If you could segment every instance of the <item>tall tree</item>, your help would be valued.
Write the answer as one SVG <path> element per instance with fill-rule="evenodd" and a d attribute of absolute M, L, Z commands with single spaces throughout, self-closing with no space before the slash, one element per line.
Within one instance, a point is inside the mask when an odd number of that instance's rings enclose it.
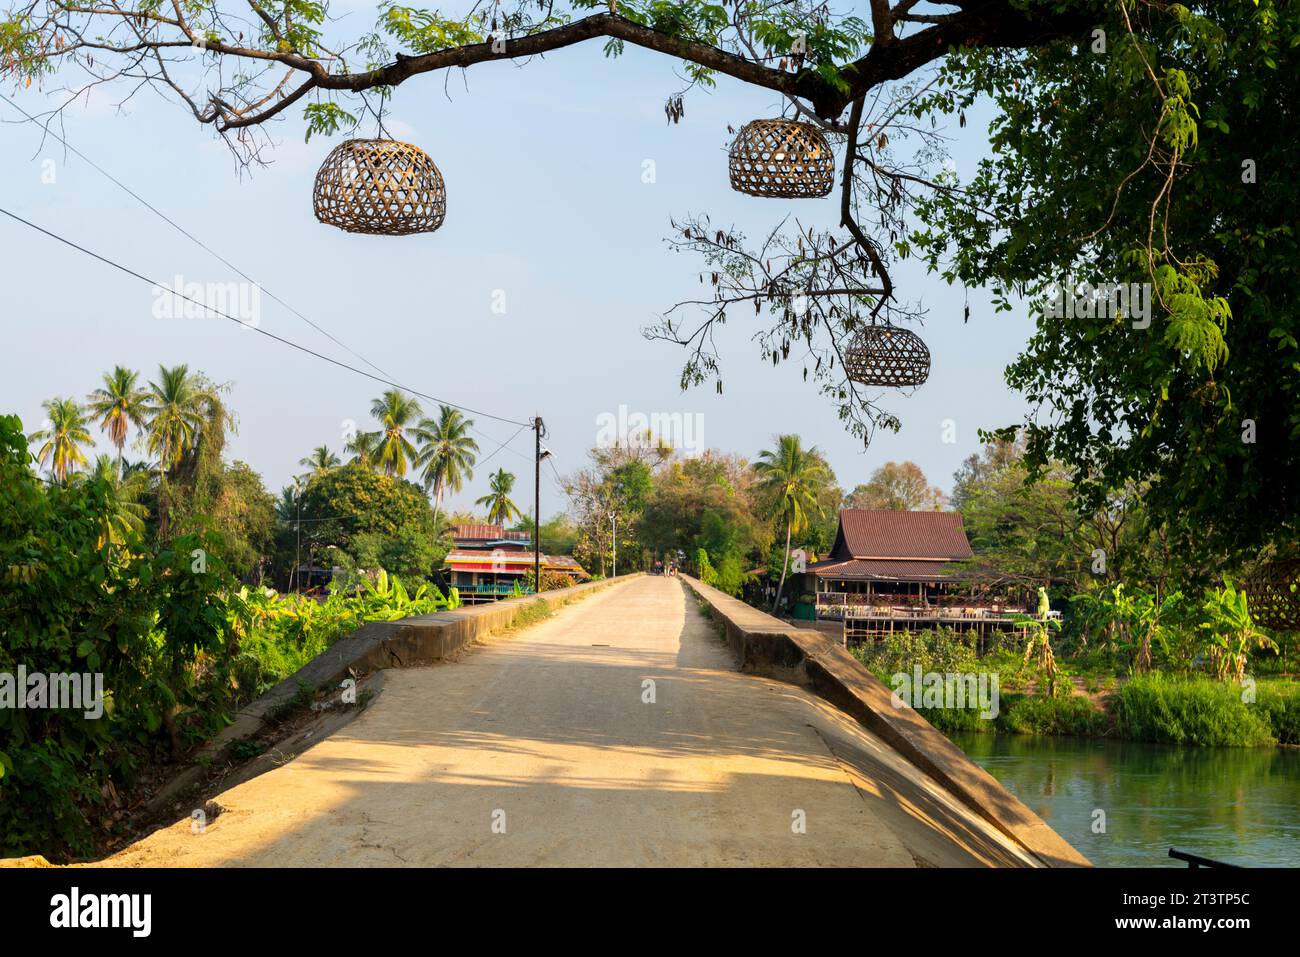
<path fill-rule="evenodd" d="M 191 478 L 199 462 L 193 457 L 205 426 L 214 429 L 207 459 L 219 458 L 226 424 L 226 412 L 210 382 L 200 374 L 191 373 L 186 364 L 170 367 L 160 366 L 158 380 L 150 382 L 150 390 L 144 402 L 148 420 L 146 437 L 148 450 L 157 457 L 159 464 L 158 533 L 165 540 L 172 534 L 172 516 L 177 504 L 172 482 L 188 456 Z"/>
<path fill-rule="evenodd" d="M 345 444 L 344 451 L 352 456 L 350 462 L 358 463 L 366 468 L 373 468 L 382 432 L 374 431 L 356 432 Z"/>
<path fill-rule="evenodd" d="M 121 546 L 138 540 L 143 535 L 149 509 L 139 501 L 148 484 L 148 473 L 135 472 L 125 478 L 121 476 L 121 459 L 115 461 L 106 455 L 99 455 L 86 477 L 89 481 L 101 481 L 110 487 L 113 494 L 108 506 L 100 515 L 101 529 L 99 541 L 100 548 L 107 544 Z"/>
<path fill-rule="evenodd" d="M 212 395 L 201 378 L 190 373 L 188 365 L 182 364 L 171 367 L 160 366 L 158 379 L 149 383 L 150 390 L 144 401 L 144 408 L 148 418 L 147 444 L 149 451 L 158 457 L 160 471 L 164 479 L 176 469 L 185 453 L 194 447 L 209 411 Z"/>
<path fill-rule="evenodd" d="M 313 476 L 323 474 L 342 464 L 338 456 L 325 446 L 320 446 L 315 448 L 310 455 L 299 460 L 299 465 L 309 469 L 308 475 Z"/>
<path fill-rule="evenodd" d="M 88 396 L 88 405 L 91 413 L 100 419 L 100 429 L 106 433 L 117 450 L 117 477 L 121 480 L 123 469 L 123 451 L 130 427 L 134 425 L 140 431 L 146 427 L 147 419 L 146 404 L 147 392 L 138 386 L 139 372 L 116 365 L 112 371 L 103 375 L 103 387 L 95 390 Z"/>
<path fill-rule="evenodd" d="M 28 443 L 41 443 L 35 457 L 41 466 L 48 465 L 52 478 L 61 483 L 65 483 L 69 475 L 79 467 L 87 464 L 87 459 L 81 447 L 92 443 L 92 439 L 87 427 L 89 422 L 84 410 L 72 398 L 57 398 L 43 402 L 42 406 L 48 415 L 49 427 L 32 433 L 28 437 Z"/>
<path fill-rule="evenodd" d="M 410 466 L 418 461 L 417 449 L 406 435 L 421 414 L 422 410 L 418 400 L 394 389 L 385 391 L 383 395 L 372 402 L 371 414 L 381 424 L 379 442 L 374 454 L 374 462 L 387 475 L 401 478 L 405 476 Z"/>
<path fill-rule="evenodd" d="M 420 444 L 419 462 L 423 467 L 422 476 L 426 490 L 433 490 L 435 515 L 439 510 L 444 492 L 449 489 L 458 493 L 472 477 L 479 447 L 477 443 L 468 433 L 474 421 L 466 419 L 458 409 L 441 404 L 437 420 L 427 418 L 421 421 L 415 431 Z"/>
<path fill-rule="evenodd" d="M 760 451 L 754 465 L 760 491 L 771 503 L 775 513 L 785 525 L 785 554 L 779 586 L 773 604 L 773 610 L 778 609 L 789 567 L 791 535 L 803 529 L 811 517 L 820 514 L 818 493 L 828 479 L 826 467 L 816 447 L 804 449 L 798 435 L 781 435 L 776 437 L 776 449 Z"/>
<path fill-rule="evenodd" d="M 283 493 L 277 507 L 282 518 L 282 527 L 291 531 L 300 507 L 302 519 L 301 540 L 304 553 L 333 545 L 351 554 L 354 536 L 364 533 L 377 533 L 385 537 L 397 536 L 402 529 L 411 529 L 431 538 L 440 533 L 428 499 L 417 484 L 366 469 L 358 463 L 350 463 L 312 479 L 302 488 L 300 499 L 295 499 L 289 489 Z"/>
<path fill-rule="evenodd" d="M 477 499 L 475 504 L 487 508 L 488 523 L 505 526 L 513 518 L 522 514 L 517 506 L 509 497 L 517 477 L 503 469 L 498 469 L 489 479 L 489 494 Z"/>
<path fill-rule="evenodd" d="M 1290 78 L 1300 74 L 1300 5 L 1264 0 L 1238 3 L 1114 3 L 1096 25 L 1105 32 L 1077 49 L 1054 43 L 1015 57 L 983 51 L 962 58 L 957 73 L 996 110 L 988 157 L 977 165 L 959 193 L 934 197 L 917 208 L 923 224 L 912 243 L 947 281 L 998 289 L 997 309 L 1016 308 L 1011 293 L 1026 299 L 1035 332 L 1005 378 L 1028 399 L 1026 420 L 999 433 L 1024 435 L 1029 470 L 1048 473 L 1058 462 L 1068 470 L 1081 513 L 1093 512 L 1133 487 L 1143 489 L 1143 507 L 1168 532 L 1176 549 L 1195 560 L 1235 564 L 1266 544 L 1300 549 L 1300 312 L 1293 305 L 1300 258 L 1300 233 L 1294 226 L 1300 181 L 1288 174 L 1300 129 Z"/>
<path fill-rule="evenodd" d="M 849 496 L 849 506 L 858 509 L 909 511 L 930 511 L 943 509 L 947 499 L 940 488 L 930 485 L 921 468 L 911 461 L 903 462 L 889 462 L 875 470 L 867 483 L 858 485 Z"/>

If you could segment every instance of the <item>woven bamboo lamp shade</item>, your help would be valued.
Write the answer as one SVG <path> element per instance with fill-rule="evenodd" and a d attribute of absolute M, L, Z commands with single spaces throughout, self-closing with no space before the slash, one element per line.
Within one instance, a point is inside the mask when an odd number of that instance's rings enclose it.
<path fill-rule="evenodd" d="M 406 235 L 437 230 L 444 220 L 446 208 L 445 186 L 441 173 L 427 153 L 413 145 L 389 139 L 353 139 L 342 143 L 330 153 L 316 174 L 313 193 L 314 210 L 318 221 L 350 232 L 380 235 Z"/>
<path fill-rule="evenodd" d="M 1250 614 L 1257 624 L 1267 629 L 1281 631 L 1300 631 L 1300 559 L 1292 559 L 1266 563 L 1242 584 L 1247 595 Z"/>
<path fill-rule="evenodd" d="M 848 379 L 861 384 L 894 387 L 918 386 L 927 380 L 930 368 L 930 354 L 928 348 L 920 338 L 908 330 L 888 325 L 873 325 L 860 330 L 842 356 Z"/>
<path fill-rule="evenodd" d="M 730 184 L 735 190 L 759 197 L 794 198 L 813 198 L 827 196 L 834 186 L 835 168 L 833 152 L 823 133 L 811 124 L 783 119 L 751 121 L 741 129 L 729 150 Z"/>

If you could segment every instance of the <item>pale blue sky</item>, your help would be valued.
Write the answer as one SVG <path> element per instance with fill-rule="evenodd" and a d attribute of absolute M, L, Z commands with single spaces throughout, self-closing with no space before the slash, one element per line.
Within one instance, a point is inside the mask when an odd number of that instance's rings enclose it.
<path fill-rule="evenodd" d="M 904 422 L 901 434 L 881 434 L 865 453 L 794 362 L 773 370 L 749 338 L 766 317 L 733 317 L 721 335 L 727 394 L 677 388 L 683 351 L 642 337 L 641 330 L 675 301 L 698 293 L 698 260 L 665 247 L 670 217 L 699 211 L 756 237 L 790 211 L 821 227 L 836 222 L 836 201 L 765 201 L 731 192 L 726 171 L 727 125 L 778 112 L 777 98 L 722 76 L 715 91 L 688 93 L 684 121 L 666 125 L 663 98 L 680 87 L 675 61 L 632 48 L 620 59 L 608 61 L 595 41 L 525 65 L 485 64 L 453 77 L 419 77 L 396 90 L 389 131 L 428 150 L 448 182 L 448 219 L 436 233 L 404 238 L 356 236 L 316 223 L 310 206 L 313 172 L 339 138 L 304 143 L 298 117 L 274 125 L 273 165 L 240 177 L 226 148 L 178 107 L 146 91 L 116 112 L 119 87 L 67 112 L 68 140 L 285 301 L 405 383 L 428 393 L 519 420 L 542 414 L 561 474 L 583 465 L 605 412 L 701 413 L 704 444 L 751 457 L 778 432 L 796 432 L 825 451 L 842 485 L 850 489 L 884 461 L 913 458 L 945 490 L 962 459 L 978 447 L 977 428 L 1005 425 L 1022 417 L 1025 402 L 1004 385 L 1002 371 L 1032 328 L 1024 310 L 995 316 L 983 291 L 970 291 L 970 324 L 962 324 L 965 294 L 907 264 L 894 277 L 906 299 L 921 297 L 931 313 L 922 333 L 934 356 L 930 381 L 913 394 L 888 401 Z M 0 221 L 5 347 L 0 354 L 0 410 L 20 413 L 28 430 L 40 427 L 40 401 L 55 395 L 85 396 L 114 363 L 155 374 L 158 364 L 184 362 L 231 386 L 240 429 L 228 452 L 259 470 L 274 493 L 298 471 L 297 460 L 322 443 L 339 452 L 346 419 L 368 428 L 368 404 L 383 388 L 217 319 L 154 319 L 151 289 L 5 219 Z M 157 279 L 224 283 L 239 278 L 54 142 L 39 149 L 39 129 L 0 125 L 0 191 L 6 208 Z M 487 473 L 502 465 L 520 476 L 521 499 L 531 502 L 530 433 L 524 432 L 451 502 L 464 507 L 486 492 Z M 264 296 L 261 327 L 353 362 L 304 323 Z M 953 144 L 958 171 L 968 171 L 987 148 L 978 114 Z M 543 476 L 543 517 L 564 506 L 550 469 Z M 33 113 L 43 102 L 33 90 L 5 91 Z M 503 441 L 515 428 L 480 418 L 483 433 Z M 957 423 L 955 444 L 940 440 L 945 418 Z M 506 314 L 490 309 L 495 289 L 506 291 Z M 641 182 L 645 159 L 655 161 L 656 183 Z M 43 183 L 44 159 L 54 159 L 55 183 Z"/>

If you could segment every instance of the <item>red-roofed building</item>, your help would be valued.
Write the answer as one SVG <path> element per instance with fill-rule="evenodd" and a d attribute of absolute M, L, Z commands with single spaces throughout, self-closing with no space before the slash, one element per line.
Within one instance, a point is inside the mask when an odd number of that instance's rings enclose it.
<path fill-rule="evenodd" d="M 516 589 L 525 594 L 532 592 L 534 563 L 531 538 L 527 532 L 503 530 L 500 525 L 471 524 L 453 526 L 453 547 L 444 560 L 450 585 L 456 588 L 463 602 L 470 604 L 492 601 L 512 595 Z M 541 571 L 564 574 L 575 583 L 590 577 L 578 562 L 570 556 L 550 556 L 542 554 L 540 558 Z"/>
<path fill-rule="evenodd" d="M 1026 597 L 1018 587 L 1009 592 L 997 573 L 976 563 L 959 512 L 924 512 L 842 509 L 835 543 L 827 559 L 806 566 L 803 590 L 815 594 L 817 619 L 844 620 L 847 640 L 877 636 L 902 628 L 915 630 L 945 626 L 982 632 L 1014 626 L 1013 617 L 1026 611 Z"/>

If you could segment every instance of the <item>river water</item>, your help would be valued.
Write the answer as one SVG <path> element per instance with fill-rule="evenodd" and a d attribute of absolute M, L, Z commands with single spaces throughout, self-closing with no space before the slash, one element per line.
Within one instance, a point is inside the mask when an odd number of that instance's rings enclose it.
<path fill-rule="evenodd" d="M 952 735 L 953 741 L 1097 866 L 1187 866 L 1166 856 L 1170 847 L 1241 866 L 1300 866 L 1300 748 L 1190 748 L 1090 739 L 968 733 Z M 1104 812 L 1104 833 L 1094 832 L 1103 821 L 1098 811 Z"/>

